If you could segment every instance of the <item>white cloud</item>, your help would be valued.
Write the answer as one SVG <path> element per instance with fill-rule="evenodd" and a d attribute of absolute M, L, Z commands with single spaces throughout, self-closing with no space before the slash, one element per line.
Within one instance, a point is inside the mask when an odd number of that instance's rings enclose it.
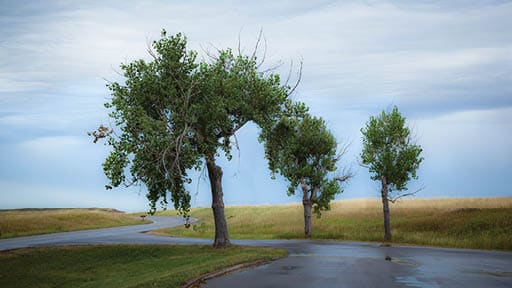
<path fill-rule="evenodd" d="M 52 153 L 57 152 L 61 152 L 68 149 L 76 149 L 85 144 L 83 140 L 77 137 L 73 136 L 50 136 L 46 137 L 41 137 L 25 141 L 20 143 L 20 147 L 30 152 L 35 153 L 46 153 L 50 152 Z"/>
<path fill-rule="evenodd" d="M 455 175 L 464 175 L 473 178 L 487 177 L 487 181 L 499 181 L 494 174 L 505 173 L 510 170 L 512 163 L 512 134 L 512 108 L 504 108 L 500 109 L 462 111 L 432 118 L 411 119 L 413 129 L 416 133 L 418 141 L 424 148 L 425 158 L 431 169 L 449 178 Z"/>
<path fill-rule="evenodd" d="M 220 1 L 214 2 L 153 1 L 57 2 L 21 5 L 16 2 L 7 3 L 0 16 L 0 79 L 0 138 L 10 150 L 3 151 L 2 156 L 10 157 L 0 169 L 7 172 L 15 165 L 19 175 L 28 174 L 37 187 L 55 187 L 47 181 L 59 182 L 59 174 L 68 187 L 93 181 L 101 188 L 105 182 L 100 165 L 106 151 L 102 146 L 91 144 L 84 132 L 102 123 L 107 124 L 106 112 L 102 105 L 109 94 L 103 79 L 121 80 L 116 72 L 119 63 L 147 57 L 146 41 L 159 38 L 160 30 L 165 27 L 169 33 L 183 32 L 188 36 L 190 48 L 200 50 L 204 47 L 236 47 L 239 33 L 245 53 L 251 50 L 258 32 L 262 27 L 267 41 L 267 65 L 271 66 L 281 59 L 285 62 L 304 57 L 303 78 L 297 98 L 306 102 L 316 115 L 324 117 L 339 139 L 355 140 L 352 151 L 354 158 L 358 153 L 359 129 L 371 114 L 396 103 L 405 115 L 411 115 L 426 154 L 426 182 L 435 182 L 439 177 L 454 178 L 459 183 L 482 172 L 472 170 L 467 167 L 484 167 L 491 171 L 511 166 L 510 140 L 512 95 L 512 35 L 508 30 L 512 25 L 512 3 L 467 4 L 458 2 L 426 4 L 373 1 L 369 3 L 325 1 L 264 1 L 254 2 Z M 243 156 L 242 163 L 259 163 L 256 175 L 242 175 L 246 166 L 241 166 L 241 175 L 225 182 L 236 191 L 249 185 L 255 190 L 278 186 L 256 186 L 269 179 L 260 150 Z M 237 192 L 226 192 L 227 198 L 239 204 L 249 197 Z M 364 197 L 368 186 L 358 184 L 347 191 L 360 189 Z M 278 71 L 286 75 L 288 66 L 284 65 Z M 258 143 L 249 142 L 250 152 Z M 438 184 L 437 190 L 450 192 Z M 243 141 L 255 136 L 252 131 Z M 46 188 L 45 193 L 59 197 Z M 267 198 L 271 192 L 256 197 Z M 89 193 L 78 189 L 76 194 Z"/>
<path fill-rule="evenodd" d="M 123 61 L 147 56 L 145 44 L 146 39 L 157 39 L 161 28 L 168 28 L 171 32 L 184 31 L 190 38 L 193 49 L 211 43 L 219 47 L 236 45 L 237 35 L 242 30 L 242 41 L 251 46 L 258 29 L 262 27 L 267 37 L 271 59 L 288 59 L 303 55 L 306 63 L 305 75 L 327 75 L 336 72 L 335 77 L 356 78 L 359 85 L 364 81 L 387 76 L 397 80 L 422 69 L 462 68 L 470 64 L 482 64 L 481 56 L 492 57 L 496 61 L 510 60 L 510 47 L 500 47 L 510 39 L 497 42 L 499 29 L 489 24 L 489 20 L 505 25 L 509 21 L 506 11 L 512 10 L 512 5 L 493 6 L 461 12 L 455 11 L 444 12 L 428 10 L 411 10 L 384 3 L 369 5 L 350 3 L 338 3 L 316 7 L 307 10 L 293 9 L 289 6 L 276 4 L 238 5 L 228 2 L 211 5 L 204 3 L 174 3 L 167 5 L 141 2 L 135 5 L 111 4 L 85 6 L 78 9 L 60 10 L 51 14 L 51 20 L 46 17 L 22 24 L 27 26 L 24 32 L 10 40 L 8 46 L 0 47 L 7 55 L 15 50 L 20 52 L 13 53 L 16 61 L 4 68 L 11 72 L 18 71 L 21 80 L 26 78 L 27 73 L 44 72 L 30 77 L 36 83 L 47 80 L 69 79 L 75 77 L 116 77 L 113 68 Z M 487 39 L 493 34 L 492 41 L 480 42 Z M 17 76 L 7 76 L 13 82 Z M 51 72 L 60 73 L 57 78 Z M 301 7 L 308 5 L 292 3 Z M 383 77 L 382 81 L 391 80 Z"/>

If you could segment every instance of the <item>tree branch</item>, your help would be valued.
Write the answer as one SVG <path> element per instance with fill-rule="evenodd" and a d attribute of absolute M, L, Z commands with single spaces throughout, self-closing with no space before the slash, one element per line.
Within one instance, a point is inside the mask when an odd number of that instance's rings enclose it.
<path fill-rule="evenodd" d="M 399 195 L 398 196 L 393 198 L 394 197 L 388 197 L 388 199 L 391 203 L 395 203 L 398 200 L 405 197 L 414 195 L 419 192 L 423 190 L 424 190 L 425 187 L 423 186 L 421 187 L 415 191 L 414 192 L 406 193 Z"/>
<path fill-rule="evenodd" d="M 339 177 L 335 177 L 334 179 L 340 182 L 344 182 L 353 177 L 353 175 L 351 174 L 346 174 L 346 175 Z"/>
<path fill-rule="evenodd" d="M 255 60 L 256 59 L 256 55 L 259 45 L 261 41 L 263 31 L 261 27 L 260 29 L 257 40 L 255 44 L 255 46 L 253 52 L 251 56 L 251 60 Z"/>
<path fill-rule="evenodd" d="M 342 157 L 343 156 L 347 153 L 349 148 L 352 144 L 352 141 L 348 142 L 349 141 L 346 141 L 341 144 L 342 145 L 339 151 L 336 156 L 335 161 L 338 162 Z"/>
<path fill-rule="evenodd" d="M 262 59 L 259 64 L 256 65 L 256 67 L 258 70 L 265 61 L 267 52 L 267 42 L 265 36 L 263 35 L 264 48 L 263 53 Z"/>
<path fill-rule="evenodd" d="M 153 49 L 152 48 L 151 42 L 147 37 L 146 39 L 146 43 L 147 49 L 146 47 L 148 54 L 155 60 L 153 61 L 157 61 L 158 58 L 155 53 Z"/>
<path fill-rule="evenodd" d="M 298 75 L 298 78 L 294 86 L 290 91 L 288 94 L 288 96 L 292 95 L 296 89 L 299 85 L 301 81 L 302 75 L 303 64 L 303 60 L 301 56 L 300 61 L 300 63 Z"/>

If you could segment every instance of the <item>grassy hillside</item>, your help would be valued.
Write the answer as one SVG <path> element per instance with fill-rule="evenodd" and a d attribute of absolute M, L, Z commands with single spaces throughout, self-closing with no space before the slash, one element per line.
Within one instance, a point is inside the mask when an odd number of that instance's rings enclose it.
<path fill-rule="evenodd" d="M 505 198 L 471 198 L 449 199 L 406 199 L 391 205 L 391 223 L 393 235 L 393 242 L 410 244 L 465 248 L 512 250 L 512 197 Z M 226 214 L 230 235 L 234 239 L 303 239 L 303 212 L 301 204 L 260 206 L 226 206 Z M 323 212 L 321 219 L 313 218 L 313 238 L 324 239 L 367 241 L 383 241 L 383 230 L 382 207 L 379 199 L 358 199 L 333 202 L 331 211 Z M 188 229 L 181 227 L 159 230 L 155 233 L 177 236 L 213 238 L 214 226 L 210 208 L 197 208 L 192 210 L 191 215 L 201 220 Z M 173 211 L 161 212 L 161 214 L 173 215 Z"/>
<path fill-rule="evenodd" d="M 250 247 L 230 247 L 226 249 L 215 249 L 210 246 L 132 245 L 104 245 L 102 246 L 67 247 L 58 247 L 31 249 L 23 249 L 4 252 L 0 252 L 0 287 L 26 287 L 92 287 L 96 288 L 105 287 L 111 288 L 132 287 L 178 287 L 193 278 L 203 274 L 238 264 L 258 260 L 268 260 L 286 255 L 286 250 Z"/>
<path fill-rule="evenodd" d="M 148 223 L 148 221 L 142 221 L 140 218 L 127 215 L 118 211 L 110 209 L 19 209 L 15 210 L 0 210 L 0 238 L 6 238 L 69 231 L 99 228 L 119 226 Z"/>

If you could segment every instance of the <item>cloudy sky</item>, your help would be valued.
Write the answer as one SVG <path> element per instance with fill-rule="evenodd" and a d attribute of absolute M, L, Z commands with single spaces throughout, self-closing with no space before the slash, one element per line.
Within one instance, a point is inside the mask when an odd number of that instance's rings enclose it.
<path fill-rule="evenodd" d="M 118 74 L 120 63 L 148 57 L 146 50 L 148 41 L 158 39 L 162 27 L 170 33 L 183 32 L 188 36 L 190 49 L 203 51 L 211 47 L 236 47 L 239 38 L 246 52 L 251 50 L 261 28 L 267 43 L 267 66 L 283 63 L 279 71 L 286 75 L 292 62 L 304 61 L 302 81 L 295 98 L 309 105 L 313 114 L 324 117 L 339 142 L 351 142 L 350 151 L 339 167 L 352 167 L 356 175 L 338 198 L 378 197 L 378 185 L 370 180 L 368 172 L 357 164 L 361 143 L 360 129 L 370 116 L 397 105 L 413 130 L 417 141 L 424 149 L 424 161 L 419 173 L 420 179 L 411 183 L 411 189 L 424 186 L 418 197 L 456 197 L 511 196 L 512 158 L 512 3 L 507 1 L 411 1 L 359 1 L 102 1 L 0 1 L 0 209 L 30 207 L 111 207 L 131 211 L 148 209 L 142 188 L 105 190 L 106 179 L 102 173 L 101 164 L 108 152 L 108 146 L 92 143 L 85 133 L 110 121 L 102 104 L 110 99 L 105 80 L 123 81 Z M 249 124 L 239 132 L 240 152 L 231 162 L 220 160 L 224 170 L 225 204 L 257 204 L 299 202 L 299 197 L 286 197 L 286 183 L 283 179 L 271 180 L 261 145 L 257 141 L 258 127 Z M 194 206 L 208 206 L 211 200 L 208 183 L 203 174 L 196 173 L 190 189 Z"/>

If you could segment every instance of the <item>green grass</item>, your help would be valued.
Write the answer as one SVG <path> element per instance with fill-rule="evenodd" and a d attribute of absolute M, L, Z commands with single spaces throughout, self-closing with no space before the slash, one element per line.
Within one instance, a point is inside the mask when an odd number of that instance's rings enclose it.
<path fill-rule="evenodd" d="M 286 255 L 286 250 L 234 246 L 224 249 L 215 249 L 210 246 L 128 245 L 103 245 L 102 246 L 58 247 L 14 250 L 0 253 L 0 286 L 5 288 L 12 287 L 92 287 L 96 288 L 105 287 L 111 288 L 122 287 L 177 287 L 200 275 L 238 264 L 262 259 L 269 260 Z"/>
<path fill-rule="evenodd" d="M 138 217 L 128 215 L 112 209 L 98 209 L 92 208 L 90 209 L 27 209 L 5 210 L 0 210 L 0 238 L 8 238 L 41 234 L 100 228 L 149 223 L 149 221 L 144 221 Z"/>
<path fill-rule="evenodd" d="M 483 249 L 512 250 L 512 198 L 502 198 L 421 199 L 407 199 L 391 205 L 391 223 L 394 243 L 448 247 Z M 301 204 L 289 205 L 259 206 L 227 206 L 225 210 L 230 234 L 233 239 L 303 239 L 303 212 Z M 379 199 L 365 199 L 338 201 L 332 203 L 332 210 L 323 213 L 321 219 L 313 218 L 313 239 L 353 240 L 358 241 L 383 241 L 383 230 L 382 207 Z M 154 232 L 158 234 L 187 237 L 213 238 L 214 226 L 210 207 L 192 209 L 191 216 L 201 219 L 190 228 L 179 227 L 158 230 Z M 160 212 L 161 215 L 172 215 L 174 211 Z"/>

